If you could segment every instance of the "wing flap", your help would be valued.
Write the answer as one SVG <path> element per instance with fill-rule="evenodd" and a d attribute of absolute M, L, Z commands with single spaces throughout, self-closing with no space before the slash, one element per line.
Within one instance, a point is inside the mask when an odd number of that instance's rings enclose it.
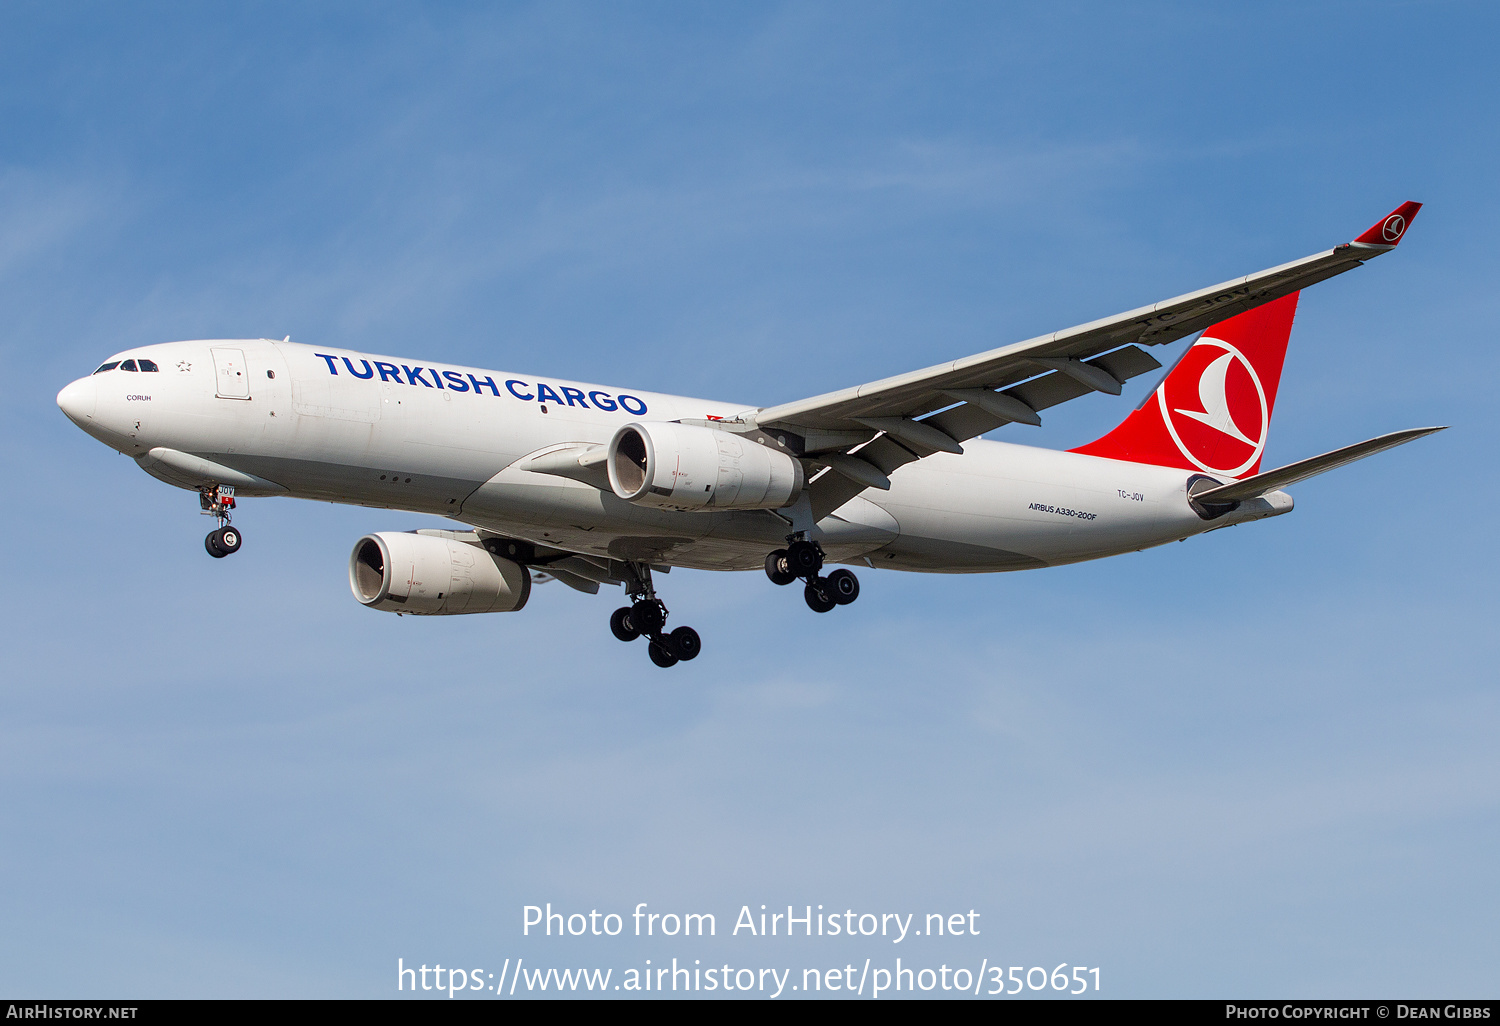
<path fill-rule="evenodd" d="M 998 394 L 1018 400 L 1032 411 L 1040 411 L 1097 390 L 1078 378 L 1060 371 L 1054 371 Z M 956 440 L 964 441 L 1000 427 L 1013 419 L 984 409 L 977 401 L 964 403 L 929 417 L 918 423 L 931 425 Z M 1160 368 L 1160 362 L 1134 345 L 1084 363 L 1107 373 L 1117 383 Z M 930 455 L 939 449 L 905 444 L 904 448 L 919 457 Z"/>

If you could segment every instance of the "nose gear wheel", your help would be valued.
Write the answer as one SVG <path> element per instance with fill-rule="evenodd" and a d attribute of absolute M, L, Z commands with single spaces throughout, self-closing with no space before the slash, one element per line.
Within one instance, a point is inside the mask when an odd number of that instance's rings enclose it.
<path fill-rule="evenodd" d="M 222 558 L 237 551 L 241 545 L 241 536 L 238 530 L 232 527 L 226 526 L 209 533 L 205 539 L 205 547 L 209 554 L 216 558 Z"/>

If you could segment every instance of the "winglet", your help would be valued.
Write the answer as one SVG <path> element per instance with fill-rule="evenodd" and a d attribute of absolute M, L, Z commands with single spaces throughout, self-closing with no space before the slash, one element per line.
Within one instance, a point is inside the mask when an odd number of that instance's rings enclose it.
<path fill-rule="evenodd" d="M 1354 241 L 1361 244 L 1393 248 L 1397 245 L 1423 204 L 1409 200 L 1393 211 L 1385 218 L 1371 227 Z"/>

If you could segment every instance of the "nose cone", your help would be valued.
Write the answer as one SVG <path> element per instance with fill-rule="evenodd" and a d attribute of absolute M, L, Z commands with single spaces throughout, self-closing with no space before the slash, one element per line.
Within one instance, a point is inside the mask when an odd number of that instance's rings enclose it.
<path fill-rule="evenodd" d="M 97 385 L 92 376 L 76 380 L 62 389 L 57 396 L 57 404 L 61 409 L 73 422 L 81 427 L 86 427 L 95 413 L 97 394 Z"/>

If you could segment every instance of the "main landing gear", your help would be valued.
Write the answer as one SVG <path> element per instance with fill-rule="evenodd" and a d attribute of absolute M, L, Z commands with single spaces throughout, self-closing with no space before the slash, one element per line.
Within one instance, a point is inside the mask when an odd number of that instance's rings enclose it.
<path fill-rule="evenodd" d="M 200 503 L 204 514 L 214 516 L 221 525 L 205 537 L 205 547 L 208 553 L 215 558 L 222 558 L 239 550 L 242 542 L 242 534 L 230 525 L 231 511 L 235 508 L 234 489 L 230 486 L 211 486 L 200 489 Z"/>
<path fill-rule="evenodd" d="M 787 585 L 800 578 L 805 582 L 804 597 L 809 607 L 819 613 L 828 612 L 838 605 L 846 605 L 856 600 L 861 586 L 856 575 L 847 569 L 837 569 L 826 577 L 819 576 L 824 558 L 821 548 L 816 542 L 801 539 L 791 540 L 787 548 L 775 550 L 766 557 L 766 574 L 775 585 Z"/>
<path fill-rule="evenodd" d="M 633 604 L 617 609 L 610 618 L 611 630 L 620 641 L 629 642 L 645 635 L 649 640 L 649 655 L 653 663 L 664 668 L 695 658 L 701 650 L 701 641 L 696 631 L 689 626 L 681 626 L 668 633 L 663 632 L 669 613 L 663 602 L 655 596 L 649 563 L 627 563 L 627 589 Z"/>

